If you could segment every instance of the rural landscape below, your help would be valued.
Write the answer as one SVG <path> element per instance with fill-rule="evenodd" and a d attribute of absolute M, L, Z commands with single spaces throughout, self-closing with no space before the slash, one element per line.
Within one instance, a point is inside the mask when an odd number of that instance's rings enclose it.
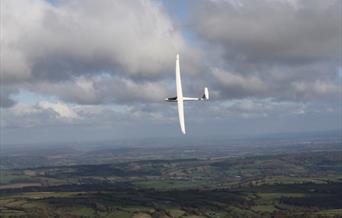
<path fill-rule="evenodd" d="M 185 143 L 171 138 L 161 145 L 159 139 L 138 140 L 134 143 L 128 144 L 124 141 L 110 142 L 102 142 L 80 146 L 76 143 L 68 145 L 54 145 L 47 148 L 38 145 L 24 146 L 4 146 L 1 153 L 0 206 L 1 217 L 131 217 L 135 218 L 160 217 L 284 217 L 342 217 L 342 145 L 338 133 L 325 133 L 320 135 L 314 134 L 278 135 L 270 137 L 245 139 L 229 139 L 219 138 L 210 143 L 203 137 Z"/>

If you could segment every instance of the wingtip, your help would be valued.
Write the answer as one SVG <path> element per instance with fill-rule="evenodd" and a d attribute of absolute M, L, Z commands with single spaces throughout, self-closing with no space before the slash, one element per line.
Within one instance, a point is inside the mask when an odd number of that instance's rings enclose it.
<path fill-rule="evenodd" d="M 179 53 L 176 54 L 176 59 L 179 60 Z"/>

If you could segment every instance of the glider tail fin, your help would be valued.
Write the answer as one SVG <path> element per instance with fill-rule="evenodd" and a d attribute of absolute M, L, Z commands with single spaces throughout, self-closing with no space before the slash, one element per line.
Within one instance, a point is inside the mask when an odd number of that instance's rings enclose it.
<path fill-rule="evenodd" d="M 202 100 L 209 100 L 209 92 L 207 87 L 204 88 L 204 93 L 202 97 Z"/>

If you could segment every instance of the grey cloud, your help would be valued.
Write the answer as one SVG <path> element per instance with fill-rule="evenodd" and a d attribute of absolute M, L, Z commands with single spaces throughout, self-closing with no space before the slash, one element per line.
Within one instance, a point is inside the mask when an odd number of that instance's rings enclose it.
<path fill-rule="evenodd" d="M 248 118 L 248 117 L 271 116 L 286 116 L 290 114 L 303 114 L 309 112 L 308 105 L 303 103 L 286 102 L 286 101 L 281 102 L 273 101 L 269 99 L 262 100 L 250 99 L 243 99 L 245 100 L 235 101 L 230 105 L 224 107 L 233 114 L 237 112 L 243 116 Z"/>
<path fill-rule="evenodd" d="M 339 7 L 340 1 L 336 0 L 318 1 L 288 0 L 271 1 L 267 0 L 255 2 L 244 0 L 215 0 L 207 1 L 193 1 L 190 18 L 191 28 L 202 42 L 208 56 L 210 73 L 212 77 L 211 84 L 219 99 L 239 99 L 247 97 L 272 98 L 281 101 L 336 101 L 339 93 L 339 86 L 336 72 L 339 66 L 339 50 L 341 39 L 340 29 L 341 23 Z"/>
<path fill-rule="evenodd" d="M 3 84 L 1 84 L 0 93 L 0 109 L 1 107 L 5 108 L 13 106 L 16 102 L 11 98 L 11 94 L 12 95 L 17 93 L 17 89 L 8 87 L 7 86 L 3 86 Z"/>
<path fill-rule="evenodd" d="M 192 22 L 194 30 L 203 38 L 219 46 L 223 46 L 225 57 L 232 60 L 253 62 L 260 63 L 290 63 L 297 64 L 315 61 L 337 60 L 339 42 L 340 42 L 339 26 L 341 22 L 340 17 L 339 4 L 339 0 L 328 0 L 323 2 L 315 0 L 309 2 L 301 0 L 291 1 L 296 4 L 289 4 L 289 1 L 263 1 L 253 2 L 246 0 L 239 0 L 237 1 L 202 1 L 194 6 Z"/>
<path fill-rule="evenodd" d="M 134 0 L 116 1 L 103 0 L 99 1 L 78 1 L 80 0 L 66 1 L 61 0 L 54 4 L 50 4 L 44 0 L 19 1 L 15 0 L 5 0 L 2 5 L 4 9 L 1 18 L 3 22 L 3 30 L 2 55 L 4 63 L 1 67 L 1 83 L 17 88 L 27 88 L 40 93 L 58 96 L 62 99 L 83 104 L 97 104 L 116 101 L 125 102 L 137 100 L 139 92 L 143 93 L 142 99 L 152 101 L 164 96 L 163 83 L 158 84 L 160 80 L 174 76 L 169 71 L 174 68 L 174 58 L 177 51 L 186 54 L 190 60 L 196 59 L 195 51 L 187 46 L 180 32 L 174 28 L 172 22 L 163 9 L 163 5 L 155 1 Z M 105 73 L 114 78 L 109 80 L 117 85 L 102 81 L 88 81 L 94 85 L 92 90 L 85 90 L 78 82 L 85 78 L 100 76 Z M 2 94 L 2 102 L 8 106 L 12 104 L 8 95 Z M 115 97 L 104 97 L 105 93 Z M 188 69 L 194 68 L 189 65 Z"/>
<path fill-rule="evenodd" d="M 339 105 L 335 104 L 313 103 L 307 102 L 279 101 L 274 99 L 268 98 L 261 99 L 257 98 L 245 98 L 243 99 L 224 101 L 220 101 L 210 102 L 210 104 L 205 104 L 200 107 L 187 105 L 187 110 L 192 112 L 187 114 L 187 119 L 192 122 L 197 121 L 207 122 L 210 120 L 223 121 L 230 122 L 231 120 L 235 120 L 259 118 L 275 119 L 287 117 L 298 118 L 301 116 L 322 116 L 322 114 L 330 116 L 337 115 L 339 110 Z M 210 119 L 207 119 L 206 115 L 210 114 Z"/>
<path fill-rule="evenodd" d="M 160 5 L 152 1 L 127 1 L 115 2 L 106 0 L 96 1 L 60 1 L 55 5 L 51 5 L 42 0 L 25 2 L 17 1 L 5 1 L 4 6 L 7 12 L 2 17 L 5 23 L 4 31 L 5 35 L 4 54 L 10 63 L 15 63 L 20 56 L 27 70 L 17 70 L 23 73 L 28 71 L 33 79 L 63 80 L 74 76 L 102 71 L 109 71 L 115 73 L 121 72 L 145 77 L 157 76 L 170 64 L 169 59 L 173 57 L 177 50 L 184 48 L 184 43 L 180 33 L 173 29 L 172 23 L 167 16 L 163 13 Z M 15 73 L 13 65 L 4 68 L 5 74 L 13 77 Z M 13 60 L 16 56 L 10 54 L 11 49 L 17 53 L 18 58 Z"/>
<path fill-rule="evenodd" d="M 310 100 L 314 100 L 319 98 L 323 96 L 324 97 L 330 97 L 331 100 L 337 100 L 335 94 L 340 92 L 338 91 L 340 91 L 337 85 L 332 82 L 328 81 L 315 80 L 314 82 L 309 82 L 311 83 L 299 81 L 301 82 L 295 82 L 291 83 L 290 89 L 293 89 L 297 95 L 296 97 L 302 99 Z"/>
<path fill-rule="evenodd" d="M 62 82 L 45 82 L 33 83 L 26 86 L 26 89 L 36 92 L 59 96 L 63 101 L 72 102 L 80 104 L 111 104 L 115 103 L 120 104 L 126 104 L 150 102 L 162 102 L 164 98 L 168 96 L 167 83 L 162 81 L 143 81 L 139 82 L 125 78 L 115 76 L 113 77 L 106 74 L 104 75 L 95 77 L 93 76 L 88 76 L 76 77 L 71 80 Z"/>
<path fill-rule="evenodd" d="M 4 107 L 4 108 L 13 106 L 15 103 L 15 101 L 10 98 L 8 98 L 10 97 L 2 93 L 0 95 L 0 107 Z"/>
<path fill-rule="evenodd" d="M 218 83 L 225 92 L 227 92 L 227 97 L 235 98 L 238 97 L 258 95 L 265 92 L 268 88 L 266 83 L 261 80 L 257 75 L 252 75 L 244 76 L 237 73 L 225 72 L 221 70 L 217 69 L 212 69 L 212 73 L 214 77 L 218 82 Z"/>
<path fill-rule="evenodd" d="M 151 104 L 147 105 L 143 104 L 138 105 L 138 107 L 118 105 L 113 106 L 95 105 L 81 105 L 67 104 L 60 101 L 40 101 L 33 105 L 20 103 L 10 108 L 6 108 L 2 110 L 0 126 L 2 128 L 28 128 L 37 127 L 60 126 L 94 126 L 98 127 L 127 125 L 133 122 L 143 122 L 147 121 L 154 122 L 162 122 L 176 119 L 174 116 L 164 116 L 165 111 L 169 113 L 175 112 L 174 108 L 167 106 L 170 109 L 168 109 L 160 104 Z"/>
<path fill-rule="evenodd" d="M 216 97 L 220 99 L 241 99 L 246 97 L 269 98 L 280 101 L 289 101 L 300 102 L 317 101 L 334 102 L 338 101 L 340 90 L 338 80 L 332 76 L 335 74 L 326 70 L 319 71 L 322 69 L 311 69 L 311 67 L 305 67 L 308 69 L 298 68 L 279 68 L 277 69 L 271 68 L 262 72 L 253 72 L 246 74 L 226 71 L 223 69 L 214 68 L 210 71 L 214 79 L 214 91 L 217 93 Z"/>

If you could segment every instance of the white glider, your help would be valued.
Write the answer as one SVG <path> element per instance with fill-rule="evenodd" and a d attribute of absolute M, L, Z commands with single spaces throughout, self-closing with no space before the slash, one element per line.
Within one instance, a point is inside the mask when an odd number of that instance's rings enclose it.
<path fill-rule="evenodd" d="M 204 93 L 202 97 L 198 98 L 187 97 L 183 97 L 182 87 L 181 80 L 180 70 L 179 59 L 179 54 L 177 54 L 176 57 L 176 91 L 177 95 L 176 97 L 166 98 L 165 101 L 172 102 L 177 102 L 178 106 L 178 112 L 180 127 L 183 134 L 186 134 L 185 126 L 184 113 L 184 109 L 183 102 L 186 101 L 198 101 L 209 100 L 209 94 L 208 89 L 206 86 L 204 89 Z"/>

